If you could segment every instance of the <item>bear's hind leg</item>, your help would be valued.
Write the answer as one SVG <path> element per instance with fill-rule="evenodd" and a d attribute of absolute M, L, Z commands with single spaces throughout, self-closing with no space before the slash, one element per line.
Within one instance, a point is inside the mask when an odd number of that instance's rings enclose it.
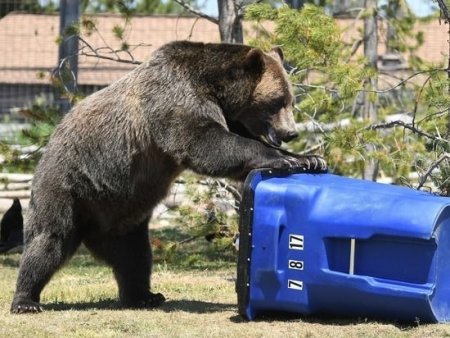
<path fill-rule="evenodd" d="M 73 231 L 56 232 L 41 231 L 27 239 L 21 262 L 16 286 L 16 290 L 11 307 L 11 313 L 21 313 L 40 312 L 42 309 L 39 303 L 40 299 L 40 293 L 52 276 L 63 264 L 67 259 L 71 257 L 78 247 L 81 241 L 78 235 Z"/>
<path fill-rule="evenodd" d="M 103 260 L 113 268 L 113 272 L 118 284 L 119 292 L 119 297 L 121 305 L 125 307 L 135 308 L 156 307 L 162 304 L 165 300 L 164 296 L 160 293 L 154 294 L 150 292 L 150 280 L 152 261 L 152 255 L 149 241 L 148 224 L 148 219 L 124 235 L 95 237 L 86 238 L 84 242 L 87 248 L 97 257 Z"/>

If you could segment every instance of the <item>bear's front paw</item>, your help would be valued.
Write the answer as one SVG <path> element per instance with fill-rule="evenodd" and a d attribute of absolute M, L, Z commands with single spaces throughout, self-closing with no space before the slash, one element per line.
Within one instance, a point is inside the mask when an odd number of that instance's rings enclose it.
<path fill-rule="evenodd" d="M 322 157 L 314 155 L 304 155 L 300 156 L 300 155 L 295 157 L 299 167 L 309 170 L 317 171 L 326 172 L 328 167 L 326 162 Z"/>
<path fill-rule="evenodd" d="M 38 313 L 43 311 L 43 310 L 39 303 L 33 301 L 28 299 L 17 299 L 19 300 L 14 300 L 10 310 L 10 312 L 14 314 L 33 313 Z"/>

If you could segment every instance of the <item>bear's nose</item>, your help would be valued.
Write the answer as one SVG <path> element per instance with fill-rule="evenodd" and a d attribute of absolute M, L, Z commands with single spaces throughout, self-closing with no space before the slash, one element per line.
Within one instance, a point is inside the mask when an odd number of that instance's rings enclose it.
<path fill-rule="evenodd" d="M 290 131 L 292 132 L 288 132 L 283 139 L 284 142 L 288 142 L 298 137 L 299 136 L 298 132 L 294 131 Z"/>

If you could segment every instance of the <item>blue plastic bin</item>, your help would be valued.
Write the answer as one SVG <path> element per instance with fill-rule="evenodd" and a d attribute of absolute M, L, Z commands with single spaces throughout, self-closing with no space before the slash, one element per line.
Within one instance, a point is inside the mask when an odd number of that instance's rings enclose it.
<path fill-rule="evenodd" d="M 241 208 L 239 258 L 237 286 L 239 313 L 250 320 L 267 311 L 285 311 L 303 314 L 322 313 L 406 321 L 441 322 L 450 320 L 450 199 L 402 187 L 381 184 L 327 174 L 306 174 L 276 175 L 270 170 L 252 172 L 247 179 Z"/>

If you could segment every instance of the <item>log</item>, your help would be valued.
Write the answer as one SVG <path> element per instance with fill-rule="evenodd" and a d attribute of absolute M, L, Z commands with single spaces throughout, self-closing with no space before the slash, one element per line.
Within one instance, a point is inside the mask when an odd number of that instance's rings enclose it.
<path fill-rule="evenodd" d="M 4 181 L 18 183 L 30 182 L 32 179 L 33 175 L 31 174 L 8 173 L 7 173 L 0 173 L 0 181 Z"/>
<path fill-rule="evenodd" d="M 9 182 L 7 183 L 0 183 L 0 191 L 5 190 L 5 191 L 24 190 L 29 190 L 31 187 L 31 182 L 17 183 L 13 183 Z"/>
<path fill-rule="evenodd" d="M 31 196 L 31 190 L 21 190 L 11 191 L 5 190 L 7 191 L 0 191 L 0 198 L 9 199 L 20 198 L 18 199 L 24 198 L 29 199 Z"/>

